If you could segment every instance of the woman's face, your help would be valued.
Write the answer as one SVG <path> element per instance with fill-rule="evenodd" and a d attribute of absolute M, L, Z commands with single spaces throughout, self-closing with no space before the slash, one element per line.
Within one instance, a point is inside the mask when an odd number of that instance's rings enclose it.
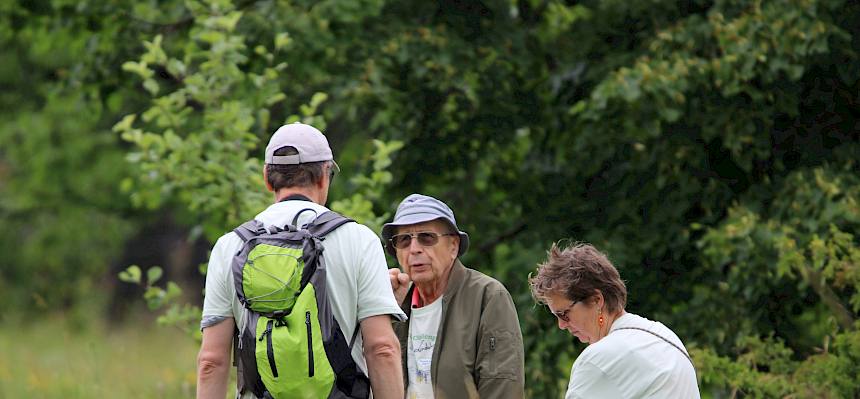
<path fill-rule="evenodd" d="M 567 331 L 578 338 L 583 343 L 593 343 L 600 339 L 598 329 L 598 309 L 602 304 L 599 298 L 591 297 L 586 300 L 575 302 L 558 293 L 551 293 L 546 296 L 546 303 L 550 310 L 557 318 L 559 328 Z"/>

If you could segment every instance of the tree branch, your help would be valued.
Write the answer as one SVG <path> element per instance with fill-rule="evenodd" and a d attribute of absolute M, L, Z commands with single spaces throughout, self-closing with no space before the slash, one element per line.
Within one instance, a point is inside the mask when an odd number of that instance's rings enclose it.
<path fill-rule="evenodd" d="M 520 233 L 526 228 L 527 224 L 525 222 L 521 222 L 510 229 L 502 233 L 496 237 L 490 240 L 484 242 L 480 244 L 477 248 L 479 252 L 488 253 L 490 250 L 501 242 L 505 241 L 514 237 Z"/>
<path fill-rule="evenodd" d="M 840 326 L 847 331 L 854 331 L 854 317 L 841 302 L 838 297 L 828 285 L 823 282 L 820 271 L 808 266 L 803 266 L 800 271 L 805 280 L 807 281 L 822 301 L 830 310 L 835 317 Z"/>

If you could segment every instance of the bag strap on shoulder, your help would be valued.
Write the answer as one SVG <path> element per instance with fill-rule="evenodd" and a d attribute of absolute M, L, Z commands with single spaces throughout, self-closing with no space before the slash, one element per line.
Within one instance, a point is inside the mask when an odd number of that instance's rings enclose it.
<path fill-rule="evenodd" d="M 649 333 L 661 339 L 679 351 L 688 359 L 695 370 L 695 365 L 690 355 L 680 347 L 666 338 L 650 330 L 644 328 L 634 327 L 621 327 L 616 329 L 612 331 L 623 330 L 637 330 Z"/>
<path fill-rule="evenodd" d="M 328 211 L 318 216 L 308 227 L 308 230 L 312 235 L 321 239 L 339 227 L 354 220 L 343 216 L 336 212 L 332 211 Z M 348 345 L 350 352 L 353 347 L 357 337 L 360 332 L 360 324 L 357 323 L 354 331 Z"/>
<path fill-rule="evenodd" d="M 233 230 L 240 238 L 244 242 L 246 242 L 252 238 L 267 232 L 263 223 L 257 220 L 251 220 L 246 222 L 241 225 Z"/>
<path fill-rule="evenodd" d="M 354 222 L 354 220 L 343 216 L 336 212 L 332 211 L 327 211 L 319 216 L 307 226 L 308 231 L 315 237 L 323 238 L 328 234 L 344 224 L 351 222 Z"/>

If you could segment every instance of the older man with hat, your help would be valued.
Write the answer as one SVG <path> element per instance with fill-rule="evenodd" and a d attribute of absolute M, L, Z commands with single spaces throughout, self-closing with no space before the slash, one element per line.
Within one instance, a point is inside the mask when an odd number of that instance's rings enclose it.
<path fill-rule="evenodd" d="M 523 398 L 524 391 L 523 343 L 516 310 L 510 294 L 500 282 L 478 271 L 464 267 L 459 259 L 469 248 L 469 235 L 458 228 L 453 212 L 446 204 L 435 198 L 413 193 L 401 202 L 391 223 L 385 224 L 382 230 L 387 252 L 396 258 L 405 273 L 391 268 L 389 275 L 395 296 L 409 319 L 392 323 L 400 341 L 407 398 Z"/>

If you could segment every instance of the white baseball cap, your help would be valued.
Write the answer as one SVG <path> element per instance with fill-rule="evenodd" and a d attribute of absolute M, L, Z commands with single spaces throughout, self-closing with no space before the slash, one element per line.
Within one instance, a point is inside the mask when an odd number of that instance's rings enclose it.
<path fill-rule="evenodd" d="M 305 163 L 325 161 L 333 160 L 333 155 L 326 138 L 320 131 L 312 126 L 296 122 L 291 124 L 281 126 L 272 136 L 266 148 L 265 155 L 265 163 L 275 165 L 295 165 Z M 285 147 L 293 147 L 299 152 L 296 154 L 279 156 L 273 155 L 276 151 Z"/>

